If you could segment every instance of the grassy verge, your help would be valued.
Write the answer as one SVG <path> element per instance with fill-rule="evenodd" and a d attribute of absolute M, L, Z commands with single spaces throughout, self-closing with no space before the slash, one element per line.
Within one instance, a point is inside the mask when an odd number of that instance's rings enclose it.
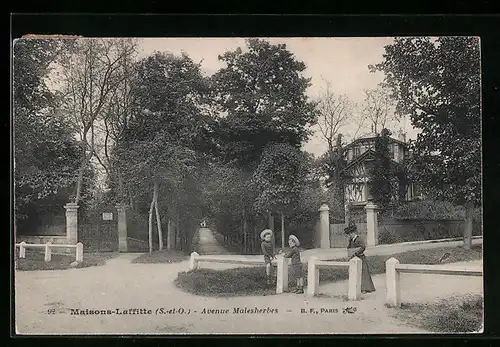
<path fill-rule="evenodd" d="M 171 263 L 180 262 L 188 259 L 188 256 L 185 255 L 184 252 L 175 250 L 163 250 L 161 251 L 157 251 L 150 253 L 143 254 L 136 258 L 132 260 L 132 263 Z"/>
<path fill-rule="evenodd" d="M 181 289 L 194 294 L 208 296 L 236 296 L 259 295 L 270 295 L 275 293 L 275 287 L 266 285 L 265 268 L 260 266 L 258 267 L 244 267 L 222 270 L 203 269 L 187 272 L 179 272 L 176 283 Z M 369 268 L 372 274 L 380 274 L 385 272 L 385 262 L 392 256 L 396 257 L 401 263 L 424 264 L 433 264 L 477 260 L 482 258 L 481 245 L 474 245 L 471 250 L 466 250 L 461 247 L 445 247 L 405 252 L 389 255 L 368 257 Z M 334 282 L 348 279 L 348 270 L 337 268 L 320 269 L 320 283 Z M 295 284 L 295 279 L 293 275 L 293 271 L 289 271 L 289 283 L 292 288 Z M 307 285 L 307 265 L 303 264 L 304 280 Z M 447 257 L 440 261 L 447 252 Z"/>
<path fill-rule="evenodd" d="M 444 299 L 434 303 L 426 304 L 403 304 L 401 308 L 394 311 L 395 317 L 415 326 L 419 327 L 432 332 L 449 333 L 457 333 L 478 332 L 481 330 L 483 321 L 483 299 L 481 295 L 477 294 L 464 296 L 458 296 Z"/>
<path fill-rule="evenodd" d="M 75 261 L 75 256 L 71 255 L 53 254 L 50 262 L 44 262 L 44 253 L 26 250 L 26 258 L 22 259 L 18 258 L 15 261 L 16 270 L 23 271 L 46 270 L 64 270 L 72 268 L 71 263 Z M 119 253 L 114 252 L 93 252 L 89 253 L 84 253 L 84 257 L 83 262 L 77 265 L 76 268 L 81 268 L 104 265 L 108 259 L 112 258 Z"/>

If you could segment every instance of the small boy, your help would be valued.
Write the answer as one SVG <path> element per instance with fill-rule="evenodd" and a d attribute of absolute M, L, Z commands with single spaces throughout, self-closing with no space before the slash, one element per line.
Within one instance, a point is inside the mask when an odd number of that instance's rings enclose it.
<path fill-rule="evenodd" d="M 262 231 L 260 236 L 263 241 L 261 245 L 262 252 L 264 256 L 264 260 L 266 265 L 266 270 L 267 284 L 270 285 L 272 284 L 271 277 L 272 264 L 271 263 L 272 259 L 275 258 L 275 251 L 271 240 L 273 233 L 271 229 L 266 229 Z"/>
<path fill-rule="evenodd" d="M 288 240 L 291 250 L 284 255 L 285 258 L 291 258 L 292 267 L 297 283 L 297 288 L 295 292 L 297 294 L 304 294 L 303 286 L 304 288 L 303 273 L 303 267 L 300 256 L 300 251 L 299 249 L 300 243 L 297 237 L 293 235 L 290 235 Z"/>

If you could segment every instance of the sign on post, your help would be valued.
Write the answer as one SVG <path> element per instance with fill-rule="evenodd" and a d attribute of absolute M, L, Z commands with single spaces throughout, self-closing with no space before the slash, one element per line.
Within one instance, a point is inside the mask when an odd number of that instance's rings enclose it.
<path fill-rule="evenodd" d="M 109 212 L 105 212 L 103 213 L 102 214 L 102 219 L 105 220 L 113 220 L 113 213 Z"/>

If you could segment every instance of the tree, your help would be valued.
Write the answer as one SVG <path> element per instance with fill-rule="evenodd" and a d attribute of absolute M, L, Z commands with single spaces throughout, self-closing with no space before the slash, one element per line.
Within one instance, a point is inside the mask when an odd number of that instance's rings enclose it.
<path fill-rule="evenodd" d="M 207 114 L 203 108 L 208 85 L 202 75 L 199 67 L 185 54 L 180 57 L 158 52 L 139 61 L 135 69 L 136 73 L 131 84 L 131 89 L 133 104 L 131 110 L 132 114 L 118 147 L 120 160 L 117 162 L 134 191 L 134 195 L 143 198 L 153 191 L 149 211 L 149 235 L 150 251 L 152 251 L 153 213 L 155 209 L 160 249 L 162 245 L 162 224 L 160 216 L 163 210 L 168 216 L 169 226 L 174 219 L 184 223 L 186 228 L 191 228 L 193 219 L 187 211 L 179 216 L 180 209 L 196 209 L 200 204 L 195 193 L 199 190 L 197 186 L 197 173 L 204 164 L 203 152 L 210 148 L 210 137 L 207 132 Z"/>
<path fill-rule="evenodd" d="M 255 169 L 264 148 L 269 144 L 275 142 L 285 142 L 299 148 L 302 142 L 306 140 L 309 134 L 308 127 L 316 120 L 315 104 L 307 99 L 306 90 L 310 84 L 310 79 L 301 76 L 306 67 L 304 63 L 297 60 L 284 44 L 272 45 L 268 41 L 257 39 L 248 39 L 246 53 L 241 48 L 218 57 L 226 66 L 213 75 L 214 100 L 219 103 L 224 116 L 219 118 L 220 146 L 226 161 L 236 160 L 242 167 Z"/>
<path fill-rule="evenodd" d="M 55 93 L 51 92 L 47 84 L 47 79 L 53 68 L 71 46 L 71 40 L 29 39 L 19 39 L 14 42 L 13 51 L 14 56 L 13 79 L 13 119 L 15 194 L 15 210 L 17 219 L 33 215 L 30 211 L 37 205 L 52 204 L 65 199 L 66 189 L 74 183 L 73 173 L 78 168 L 75 164 L 78 153 L 77 142 L 73 139 L 71 126 L 57 111 L 61 99 Z"/>
<path fill-rule="evenodd" d="M 332 198 L 329 204 L 333 214 L 334 214 L 339 218 L 344 218 L 345 212 L 344 199 L 345 201 L 344 192 L 344 188 L 347 178 L 344 170 L 347 165 L 345 145 L 342 142 L 342 134 L 338 134 L 335 146 L 332 151 L 328 150 L 320 159 L 321 165 L 323 173 L 327 176 L 325 183 L 331 193 Z"/>
<path fill-rule="evenodd" d="M 345 94 L 336 95 L 331 89 L 331 83 L 326 82 L 326 86 L 319 98 L 317 102 L 318 119 L 317 124 L 321 135 L 328 145 L 328 152 L 333 153 L 335 147 L 335 143 L 340 132 L 343 127 L 353 120 L 354 114 L 354 105 Z"/>
<path fill-rule="evenodd" d="M 393 44 L 386 46 L 383 62 L 371 67 L 372 71 L 382 71 L 385 75 L 385 84 L 390 87 L 397 102 L 397 111 L 400 115 L 409 114 L 413 126 L 419 128 L 421 132 L 411 147 L 415 153 L 413 161 L 418 168 L 419 181 L 427 188 L 427 192 L 438 198 L 446 199 L 466 206 L 466 225 L 464 231 L 464 246 L 470 249 L 471 243 L 473 206 L 481 204 L 481 144 L 480 121 L 480 60 L 479 39 L 474 37 L 441 37 L 437 39 L 423 38 L 397 38 Z"/>
<path fill-rule="evenodd" d="M 80 39 L 75 43 L 76 47 L 71 57 L 63 63 L 63 93 L 65 93 L 65 104 L 64 111 L 68 114 L 79 134 L 80 146 L 80 166 L 78 173 L 74 198 L 74 202 L 78 204 L 81 197 L 83 176 L 96 152 L 95 142 L 98 135 L 98 130 L 96 126 L 97 121 L 103 118 L 106 108 L 125 77 L 120 70 L 128 56 L 133 53 L 135 47 L 131 45 L 126 47 L 120 44 L 120 39 Z"/>
<path fill-rule="evenodd" d="M 389 148 L 389 138 L 391 134 L 389 130 L 384 128 L 377 136 L 375 142 L 375 159 L 372 167 L 370 171 L 371 181 L 370 194 L 371 192 L 374 202 L 383 209 L 390 208 L 394 198 L 393 183 L 395 171 L 391 162 Z"/>
<path fill-rule="evenodd" d="M 379 87 L 372 89 L 365 89 L 364 92 L 365 96 L 363 106 L 363 112 L 365 117 L 369 122 L 371 127 L 371 131 L 377 134 L 383 129 L 389 126 L 388 123 L 396 120 L 394 105 L 394 101 L 389 90 L 380 85 Z"/>
<path fill-rule="evenodd" d="M 116 161 L 114 150 L 122 140 L 129 123 L 133 115 L 132 109 L 134 102 L 132 90 L 131 86 L 136 72 L 136 66 L 135 62 L 137 51 L 137 43 L 135 39 L 120 39 L 115 42 L 117 53 L 123 53 L 123 57 L 119 65 L 116 73 L 120 82 L 112 91 L 109 100 L 103 109 L 102 116 L 96 120 L 95 129 L 99 132 L 94 141 L 94 155 L 96 159 L 106 172 L 107 182 L 112 198 L 117 202 L 123 203 L 130 190 L 124 182 L 120 166 Z"/>
<path fill-rule="evenodd" d="M 299 150 L 288 144 L 270 144 L 263 152 L 261 160 L 251 179 L 252 185 L 258 193 L 254 203 L 254 208 L 260 212 L 275 211 L 280 212 L 281 216 L 281 227 L 282 247 L 285 247 L 285 239 L 284 218 L 285 214 L 293 209 L 292 206 L 298 202 L 306 182 L 308 171 L 306 164 L 306 156 Z"/>

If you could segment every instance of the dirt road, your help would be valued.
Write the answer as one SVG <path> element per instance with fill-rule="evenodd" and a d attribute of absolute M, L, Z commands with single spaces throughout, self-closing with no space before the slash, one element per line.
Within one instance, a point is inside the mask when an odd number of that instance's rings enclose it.
<path fill-rule="evenodd" d="M 188 262 L 168 264 L 134 264 L 130 261 L 139 255 L 128 253 L 109 260 L 105 266 L 65 270 L 16 272 L 16 326 L 19 333 L 32 334 L 347 334 L 419 333 L 424 331 L 405 325 L 391 317 L 389 308 L 385 308 L 385 275 L 377 275 L 373 277 L 377 291 L 363 296 L 360 302 L 346 302 L 347 281 L 320 285 L 322 296 L 312 298 L 302 295 L 288 293 L 280 295 L 222 298 L 198 296 L 184 292 L 174 285 L 178 272 L 187 270 Z M 470 277 L 402 274 L 402 297 L 405 302 L 424 302 L 436 300 L 442 297 L 464 293 L 483 293 L 482 277 Z M 202 254 L 222 254 L 226 252 L 208 229 L 200 229 L 198 251 Z M 201 263 L 202 267 L 221 268 L 234 267 L 227 264 Z M 146 314 L 122 314 L 131 309 L 152 311 Z M 99 314 L 71 314 L 78 310 L 98 310 Z M 345 307 L 356 307 L 356 313 L 343 313 Z M 472 262 L 467 266 L 478 267 L 482 266 L 481 262 Z M 236 258 L 252 258 L 256 256 L 229 256 Z M 254 309 L 263 309 L 261 313 L 254 313 Z M 110 310 L 105 315 L 99 310 Z"/>

